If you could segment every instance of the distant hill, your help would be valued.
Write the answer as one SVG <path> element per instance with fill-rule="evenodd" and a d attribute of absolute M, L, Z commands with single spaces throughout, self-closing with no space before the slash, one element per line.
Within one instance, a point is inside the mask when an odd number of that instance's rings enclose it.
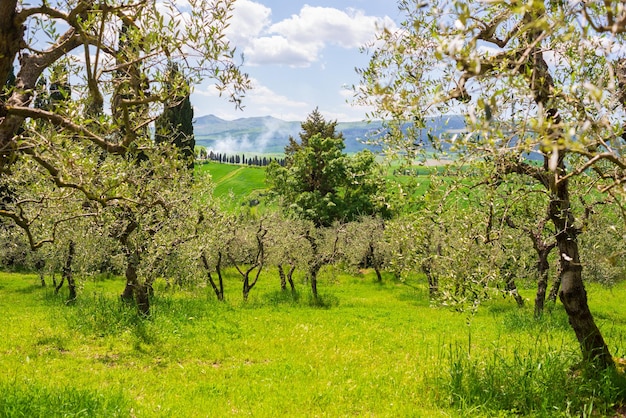
<path fill-rule="evenodd" d="M 282 153 L 289 137 L 298 138 L 302 122 L 296 121 L 286 121 L 268 116 L 264 117 L 258 117 L 242 118 L 230 121 L 219 118 L 213 115 L 207 115 L 196 118 L 194 122 L 194 131 L 197 145 L 203 146 L 215 152 L 230 154 L 245 153 Z M 381 122 L 339 122 L 336 130 L 343 132 L 346 147 L 345 152 L 350 153 L 357 152 L 366 148 L 375 151 L 381 150 L 376 146 L 367 144 L 368 139 L 375 138 L 381 130 L 382 126 Z M 463 116 L 453 115 L 437 118 L 429 118 L 426 124 L 434 129 L 433 134 L 438 135 L 446 131 L 452 131 L 463 130 L 464 126 Z"/>

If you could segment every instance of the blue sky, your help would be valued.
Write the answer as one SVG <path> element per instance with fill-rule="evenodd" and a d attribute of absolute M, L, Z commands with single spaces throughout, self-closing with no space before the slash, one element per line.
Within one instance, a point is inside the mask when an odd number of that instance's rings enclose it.
<path fill-rule="evenodd" d="M 251 77 L 254 88 L 245 95 L 243 111 L 235 109 L 234 105 L 223 98 L 218 98 L 215 89 L 207 83 L 196 87 L 191 99 L 197 116 L 211 114 L 230 120 L 243 117 L 262 116 L 273 116 L 281 119 L 301 121 L 317 106 L 326 118 L 342 121 L 363 120 L 366 109 L 354 107 L 350 104 L 351 94 L 345 87 L 358 83 L 359 79 L 354 69 L 367 65 L 368 57 L 360 51 L 360 46 L 373 39 L 377 27 L 385 26 L 393 29 L 398 24 L 400 17 L 395 0 L 237 0 L 228 35 L 231 42 L 245 57 L 243 70 Z"/>

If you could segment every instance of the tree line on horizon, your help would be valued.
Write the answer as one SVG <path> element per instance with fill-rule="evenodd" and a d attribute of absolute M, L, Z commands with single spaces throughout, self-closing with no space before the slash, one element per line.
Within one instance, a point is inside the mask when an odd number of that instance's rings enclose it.
<path fill-rule="evenodd" d="M 269 165 L 273 162 L 275 162 L 282 166 L 285 166 L 285 159 L 276 157 L 265 157 L 267 156 L 260 157 L 254 154 L 252 157 L 248 157 L 244 154 L 231 154 L 215 152 L 211 150 L 207 153 L 206 150 L 201 150 L 198 155 L 199 157 L 199 161 L 212 161 L 220 163 L 239 164 L 252 166 L 265 167 Z"/>

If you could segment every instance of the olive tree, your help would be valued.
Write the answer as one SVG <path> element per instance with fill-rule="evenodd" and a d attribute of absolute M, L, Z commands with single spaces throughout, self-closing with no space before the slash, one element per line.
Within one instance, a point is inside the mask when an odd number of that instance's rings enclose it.
<path fill-rule="evenodd" d="M 424 116 L 455 112 L 466 115 L 467 124 L 466 133 L 449 139 L 446 146 L 469 159 L 491 161 L 502 176 L 517 174 L 545 189 L 548 197 L 547 215 L 554 228 L 561 273 L 560 297 L 580 345 L 583 359 L 603 367 L 613 367 L 613 359 L 589 309 L 584 283 L 578 236 L 582 232 L 575 216 L 576 202 L 571 199 L 570 183 L 577 176 L 595 176 L 595 187 L 602 193 L 615 195 L 623 192 L 621 184 L 625 167 L 623 114 L 626 103 L 626 69 L 620 44 L 626 29 L 626 13 L 621 2 L 550 2 L 538 0 L 527 2 L 475 2 L 454 0 L 425 3 L 412 0 L 401 0 L 399 4 L 407 19 L 398 32 L 383 31 L 368 67 L 362 70 L 364 84 L 357 88 L 358 99 L 376 106 L 375 116 L 394 121 L 390 126 L 398 127 L 410 120 L 415 128 L 423 127 Z M 420 142 L 421 128 L 408 131 L 408 147 L 414 150 Z M 392 129 L 390 133 L 401 133 L 401 129 Z M 530 161 L 528 155 L 534 156 L 537 163 Z"/>
<path fill-rule="evenodd" d="M 308 249 L 308 243 L 304 237 L 306 232 L 310 227 L 309 222 L 298 219 L 290 219 L 286 217 L 281 212 L 277 212 L 267 217 L 266 222 L 268 230 L 268 264 L 276 266 L 280 280 L 280 287 L 282 291 L 286 291 L 288 283 L 293 296 L 297 292 L 294 280 L 294 274 L 297 269 L 302 270 L 306 270 L 307 263 L 309 254 Z"/>

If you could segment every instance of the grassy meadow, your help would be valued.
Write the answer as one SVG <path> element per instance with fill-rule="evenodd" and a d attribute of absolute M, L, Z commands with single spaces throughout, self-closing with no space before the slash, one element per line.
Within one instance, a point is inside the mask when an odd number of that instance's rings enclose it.
<path fill-rule="evenodd" d="M 196 169 L 199 172 L 209 172 L 215 185 L 214 195 L 219 198 L 225 198 L 231 205 L 245 203 L 251 199 L 256 198 L 268 187 L 265 181 L 265 168 L 261 167 L 211 162 L 198 165 Z M 415 193 L 422 194 L 427 190 L 430 183 L 430 169 L 422 167 L 419 170 L 417 175 L 407 176 L 397 175 L 395 172 L 399 165 L 394 165 L 389 168 L 387 179 L 406 184 L 411 181 L 416 183 Z M 236 199 L 229 199 L 232 195 Z"/>
<path fill-rule="evenodd" d="M 539 320 L 532 319 L 532 289 L 521 289 L 530 306 L 519 310 L 513 301 L 498 296 L 472 313 L 431 306 L 424 278 L 418 276 L 401 283 L 389 277 L 379 284 L 370 273 L 348 275 L 328 267 L 320 278 L 322 305 L 311 305 L 306 286 L 299 280 L 299 296 L 280 292 L 277 273 L 266 271 L 245 304 L 241 299 L 241 283 L 231 271 L 226 276 L 226 303 L 217 302 L 209 287 L 171 290 L 158 281 L 150 320 L 137 318 L 135 307 L 125 305 L 117 297 L 123 287 L 123 279 L 83 279 L 78 301 L 66 306 L 64 294 L 55 295 L 50 286 L 42 289 L 35 274 L 0 273 L 0 416 L 49 417 L 220 417 L 224 416 L 291 417 L 316 417 L 370 416 L 375 417 L 614 416 L 624 399 L 625 384 L 622 374 L 610 373 L 589 379 L 585 372 L 578 369 L 579 349 L 560 304 Z M 624 357 L 626 330 L 626 282 L 612 288 L 589 286 L 590 305 L 615 356 Z"/>

